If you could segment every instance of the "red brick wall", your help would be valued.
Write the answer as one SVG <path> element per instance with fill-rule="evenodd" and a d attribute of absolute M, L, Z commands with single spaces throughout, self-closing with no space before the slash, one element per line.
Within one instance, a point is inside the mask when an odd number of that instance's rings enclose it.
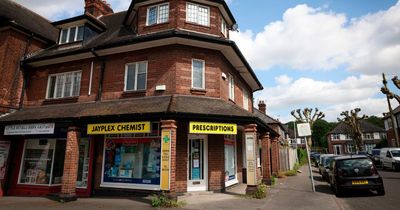
<path fill-rule="evenodd" d="M 194 23 L 186 22 L 186 0 L 173 0 L 169 1 L 166 1 L 155 4 L 152 4 L 139 7 L 138 11 L 137 22 L 138 27 L 137 28 L 140 35 L 161 31 L 177 28 L 182 29 L 198 32 L 210 34 L 219 36 L 224 38 L 224 36 L 221 32 L 221 26 L 222 16 L 220 10 L 216 7 L 212 6 L 208 6 L 210 9 L 210 26 L 205 26 L 199 25 Z M 147 16 L 147 8 L 150 6 L 164 3 L 165 2 L 169 2 L 169 21 L 165 23 L 157 24 L 149 26 L 146 26 Z"/>
<path fill-rule="evenodd" d="M 0 50 L 0 107 L 5 106 L 18 107 L 23 83 L 22 73 L 19 67 L 21 58 L 23 57 L 25 50 L 27 46 L 28 36 L 23 33 L 10 28 L 5 30 L 0 31 Z M 45 47 L 43 43 L 35 39 L 31 39 L 31 43 L 28 45 L 27 53 L 30 53 L 36 51 Z M 9 111 L 7 109 L 3 109 L 3 112 Z M 0 113 L 2 112 L 0 109 Z"/>
<path fill-rule="evenodd" d="M 205 83 L 206 91 L 199 94 L 210 97 L 221 98 L 228 101 L 228 80 L 223 80 L 221 75 L 223 71 L 226 75 L 233 74 L 235 81 L 235 102 L 238 106 L 243 107 L 243 88 L 248 88 L 245 83 L 236 73 L 234 69 L 219 51 L 208 50 L 178 45 L 171 45 L 164 47 L 160 47 L 137 51 L 117 54 L 106 57 L 106 62 L 104 75 L 102 100 L 109 100 L 135 96 L 149 96 L 178 94 L 191 95 L 200 93 L 191 91 L 191 80 L 192 58 L 205 60 L 206 70 Z M 26 99 L 25 104 L 29 106 L 38 106 L 53 100 L 45 100 L 49 73 L 50 74 L 81 70 L 82 72 L 80 96 L 75 99 L 79 102 L 85 102 L 95 100 L 98 89 L 101 62 L 97 59 L 86 59 L 78 62 L 73 62 L 51 65 L 34 69 L 28 76 L 29 80 L 27 86 Z M 147 90 L 139 94 L 130 92 L 124 93 L 125 64 L 139 61 L 148 61 Z M 91 94 L 90 96 L 88 95 L 90 76 L 91 61 L 95 61 L 94 65 Z M 155 91 L 156 85 L 166 85 L 166 91 Z M 250 97 L 249 102 L 250 110 L 252 106 L 252 101 Z"/>

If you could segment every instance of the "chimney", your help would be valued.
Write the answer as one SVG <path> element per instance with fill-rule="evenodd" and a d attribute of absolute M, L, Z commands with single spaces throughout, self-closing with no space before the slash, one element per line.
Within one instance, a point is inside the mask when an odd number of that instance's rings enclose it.
<path fill-rule="evenodd" d="M 258 105 L 258 109 L 263 113 L 266 114 L 266 105 L 263 100 L 260 100 Z"/>
<path fill-rule="evenodd" d="M 113 11 L 110 5 L 110 4 L 106 3 L 108 2 L 104 0 L 85 0 L 85 13 L 91 14 L 92 15 L 97 18 L 104 15 L 113 14 Z"/>

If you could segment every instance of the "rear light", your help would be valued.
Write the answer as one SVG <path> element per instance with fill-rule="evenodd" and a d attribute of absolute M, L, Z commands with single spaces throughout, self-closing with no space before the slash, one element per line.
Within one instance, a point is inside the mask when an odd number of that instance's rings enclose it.
<path fill-rule="evenodd" d="M 372 175 L 379 175 L 377 169 L 376 170 L 375 166 L 371 166 L 371 171 Z"/>

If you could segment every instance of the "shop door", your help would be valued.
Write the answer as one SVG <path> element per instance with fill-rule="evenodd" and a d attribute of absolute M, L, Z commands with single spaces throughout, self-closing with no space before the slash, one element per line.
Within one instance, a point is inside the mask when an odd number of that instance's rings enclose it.
<path fill-rule="evenodd" d="M 207 135 L 189 135 L 188 142 L 188 191 L 206 191 L 207 189 L 208 172 L 207 147 Z"/>

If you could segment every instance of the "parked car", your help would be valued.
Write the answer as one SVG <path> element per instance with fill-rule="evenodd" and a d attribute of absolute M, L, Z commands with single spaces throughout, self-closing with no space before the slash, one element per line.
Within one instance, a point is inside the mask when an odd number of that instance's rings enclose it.
<path fill-rule="evenodd" d="M 318 169 L 319 167 L 319 172 L 322 176 L 322 171 L 324 167 L 325 169 L 324 162 L 326 159 L 327 158 L 334 155 L 335 154 L 321 154 L 320 156 L 320 160 L 317 162 L 319 162 Z"/>
<path fill-rule="evenodd" d="M 376 168 L 376 167 L 371 159 L 364 155 L 354 155 L 350 156 L 343 156 L 334 158 L 331 163 L 330 168 L 329 176 L 331 189 L 335 192 L 336 196 L 341 196 L 347 190 L 376 190 L 378 195 L 384 195 L 385 191 L 383 181 Z"/>
<path fill-rule="evenodd" d="M 324 157 L 324 158 L 320 165 L 320 174 L 322 175 L 322 179 L 328 182 L 329 182 L 329 176 L 328 174 L 330 170 L 330 165 L 333 159 L 337 157 L 340 157 L 340 155 L 332 155 Z M 321 167 L 322 166 L 324 167 Z"/>
<path fill-rule="evenodd" d="M 316 167 L 318 167 L 318 164 L 319 158 L 321 154 L 317 153 L 310 153 L 310 157 L 312 164 Z"/>
<path fill-rule="evenodd" d="M 381 165 L 380 155 L 381 149 L 372 149 L 370 153 L 368 155 L 373 161 L 376 166 Z"/>
<path fill-rule="evenodd" d="M 400 148 L 382 148 L 381 151 L 380 155 L 380 159 L 382 163 L 382 168 L 391 168 L 397 171 L 400 171 Z"/>

